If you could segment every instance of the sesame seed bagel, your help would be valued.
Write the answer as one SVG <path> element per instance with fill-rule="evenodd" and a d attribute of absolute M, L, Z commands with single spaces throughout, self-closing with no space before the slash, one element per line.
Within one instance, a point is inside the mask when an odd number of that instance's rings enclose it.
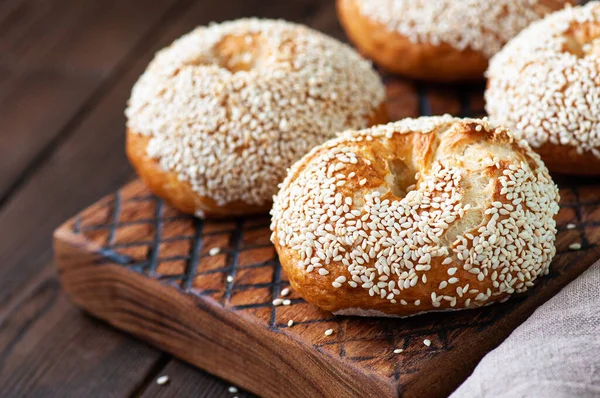
<path fill-rule="evenodd" d="M 503 45 L 531 22 L 552 11 L 560 9 L 567 3 L 576 3 L 574 0 L 376 0 L 337 0 L 339 18 L 349 37 L 361 52 L 388 70 L 414 78 L 438 81 L 459 81 L 483 79 L 489 58 L 501 49 Z"/>
<path fill-rule="evenodd" d="M 134 87 L 127 107 L 127 154 L 138 174 L 154 192 L 182 211 L 202 217 L 218 217 L 267 212 L 287 168 L 316 145 L 333 136 L 336 131 L 352 128 L 362 128 L 387 121 L 384 108 L 384 87 L 369 61 L 365 60 L 350 47 L 307 27 L 282 21 L 251 19 L 250 18 L 198 28 L 159 52 Z"/>
<path fill-rule="evenodd" d="M 554 218 L 558 211 L 558 190 L 540 159 L 525 141 L 516 141 L 508 130 L 490 125 L 486 120 L 454 118 L 447 116 L 404 120 L 359 131 L 348 131 L 314 149 L 291 168 L 276 197 L 272 211 L 272 240 L 292 286 L 303 298 L 321 308 L 339 314 L 356 315 L 407 316 L 423 312 L 474 308 L 507 299 L 512 294 L 526 291 L 539 276 L 546 274 L 555 252 L 554 242 L 556 233 Z"/>
<path fill-rule="evenodd" d="M 487 110 L 491 118 L 512 128 L 533 146 L 551 171 L 566 174 L 600 175 L 600 2 L 590 2 L 586 6 L 569 8 L 551 15 L 533 24 L 516 37 L 499 53 L 492 59 L 488 73 L 489 81 L 485 96 Z"/>

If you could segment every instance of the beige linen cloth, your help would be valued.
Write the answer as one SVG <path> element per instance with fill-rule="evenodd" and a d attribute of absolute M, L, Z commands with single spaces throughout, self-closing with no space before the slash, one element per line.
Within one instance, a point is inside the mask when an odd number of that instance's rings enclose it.
<path fill-rule="evenodd" d="M 505 397 L 549 398 L 600 397 L 600 262 L 597 262 L 577 279 L 568 285 L 554 297 L 535 311 L 533 315 L 519 327 L 498 347 L 486 355 L 476 368 L 474 372 L 450 397 L 454 398 Z"/>

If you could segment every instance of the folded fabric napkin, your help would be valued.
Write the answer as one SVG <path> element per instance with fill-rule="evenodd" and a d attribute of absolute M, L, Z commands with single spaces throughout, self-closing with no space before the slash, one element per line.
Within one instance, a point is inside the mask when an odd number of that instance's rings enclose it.
<path fill-rule="evenodd" d="M 500 346 L 486 355 L 469 378 L 451 395 L 452 398 L 497 397 L 515 398 L 522 397 L 532 398 L 600 397 L 600 260 L 545 304 L 536 310 L 532 316 L 512 333 Z"/>

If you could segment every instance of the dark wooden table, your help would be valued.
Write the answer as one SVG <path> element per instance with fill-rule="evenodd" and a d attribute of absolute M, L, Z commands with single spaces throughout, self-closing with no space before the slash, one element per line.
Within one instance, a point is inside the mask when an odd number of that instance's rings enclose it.
<path fill-rule="evenodd" d="M 61 292 L 52 262 L 51 233 L 62 221 L 132 178 L 134 174 L 124 155 L 124 108 L 132 86 L 156 51 L 195 26 L 246 16 L 277 17 L 304 23 L 339 38 L 344 37 L 335 17 L 334 0 L 0 0 L 0 242 L 0 397 L 38 396 L 75 397 L 100 396 L 158 396 L 233 397 L 226 383 L 181 362 L 84 314 L 70 303 Z M 161 387 L 154 382 L 160 375 L 169 375 L 170 383 Z"/>

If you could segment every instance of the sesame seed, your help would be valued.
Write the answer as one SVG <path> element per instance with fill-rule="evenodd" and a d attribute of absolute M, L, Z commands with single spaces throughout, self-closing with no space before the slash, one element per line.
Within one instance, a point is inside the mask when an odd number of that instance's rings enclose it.
<path fill-rule="evenodd" d="M 423 341 L 424 345 L 425 345 L 429 347 L 431 345 L 431 341 L 428 339 L 426 339 Z"/>
<path fill-rule="evenodd" d="M 218 247 L 214 247 L 209 250 L 209 255 L 211 256 L 218 255 L 216 254 L 220 253 L 221 249 Z"/>
<path fill-rule="evenodd" d="M 569 249 L 574 250 L 580 250 L 582 247 L 583 246 L 579 243 L 573 243 L 569 245 Z"/>
<path fill-rule="evenodd" d="M 403 351 L 403 349 L 395 349 L 393 352 L 396 354 L 402 353 Z"/>
<path fill-rule="evenodd" d="M 290 293 L 290 289 L 286 287 L 287 288 L 285 288 L 281 291 L 280 295 L 285 297 L 286 296 Z"/>
<path fill-rule="evenodd" d="M 284 306 L 288 306 L 291 305 L 291 300 L 287 299 L 285 300 L 283 300 L 282 303 Z"/>
<path fill-rule="evenodd" d="M 274 306 L 278 306 L 282 304 L 283 303 L 283 299 L 279 298 L 275 299 L 274 299 L 272 303 Z"/>
<path fill-rule="evenodd" d="M 168 384 L 170 380 L 168 376 L 166 375 L 162 375 L 164 376 L 161 376 L 156 379 L 156 383 L 159 385 L 164 385 Z"/>
<path fill-rule="evenodd" d="M 226 278 L 226 281 L 229 283 L 233 282 L 234 278 L 232 275 L 228 275 Z"/>
<path fill-rule="evenodd" d="M 228 389 L 229 393 L 230 393 L 234 394 L 238 392 L 238 389 L 234 386 L 230 386 Z"/>
<path fill-rule="evenodd" d="M 294 323 L 294 321 L 290 319 L 287 324 L 288 327 L 292 327 Z"/>
<path fill-rule="evenodd" d="M 334 332 L 334 330 L 332 329 L 327 329 L 324 333 L 325 336 L 331 336 Z"/>
<path fill-rule="evenodd" d="M 570 229 L 574 229 L 576 228 L 576 224 L 570 223 L 566 225 L 566 228 L 570 230 Z"/>

